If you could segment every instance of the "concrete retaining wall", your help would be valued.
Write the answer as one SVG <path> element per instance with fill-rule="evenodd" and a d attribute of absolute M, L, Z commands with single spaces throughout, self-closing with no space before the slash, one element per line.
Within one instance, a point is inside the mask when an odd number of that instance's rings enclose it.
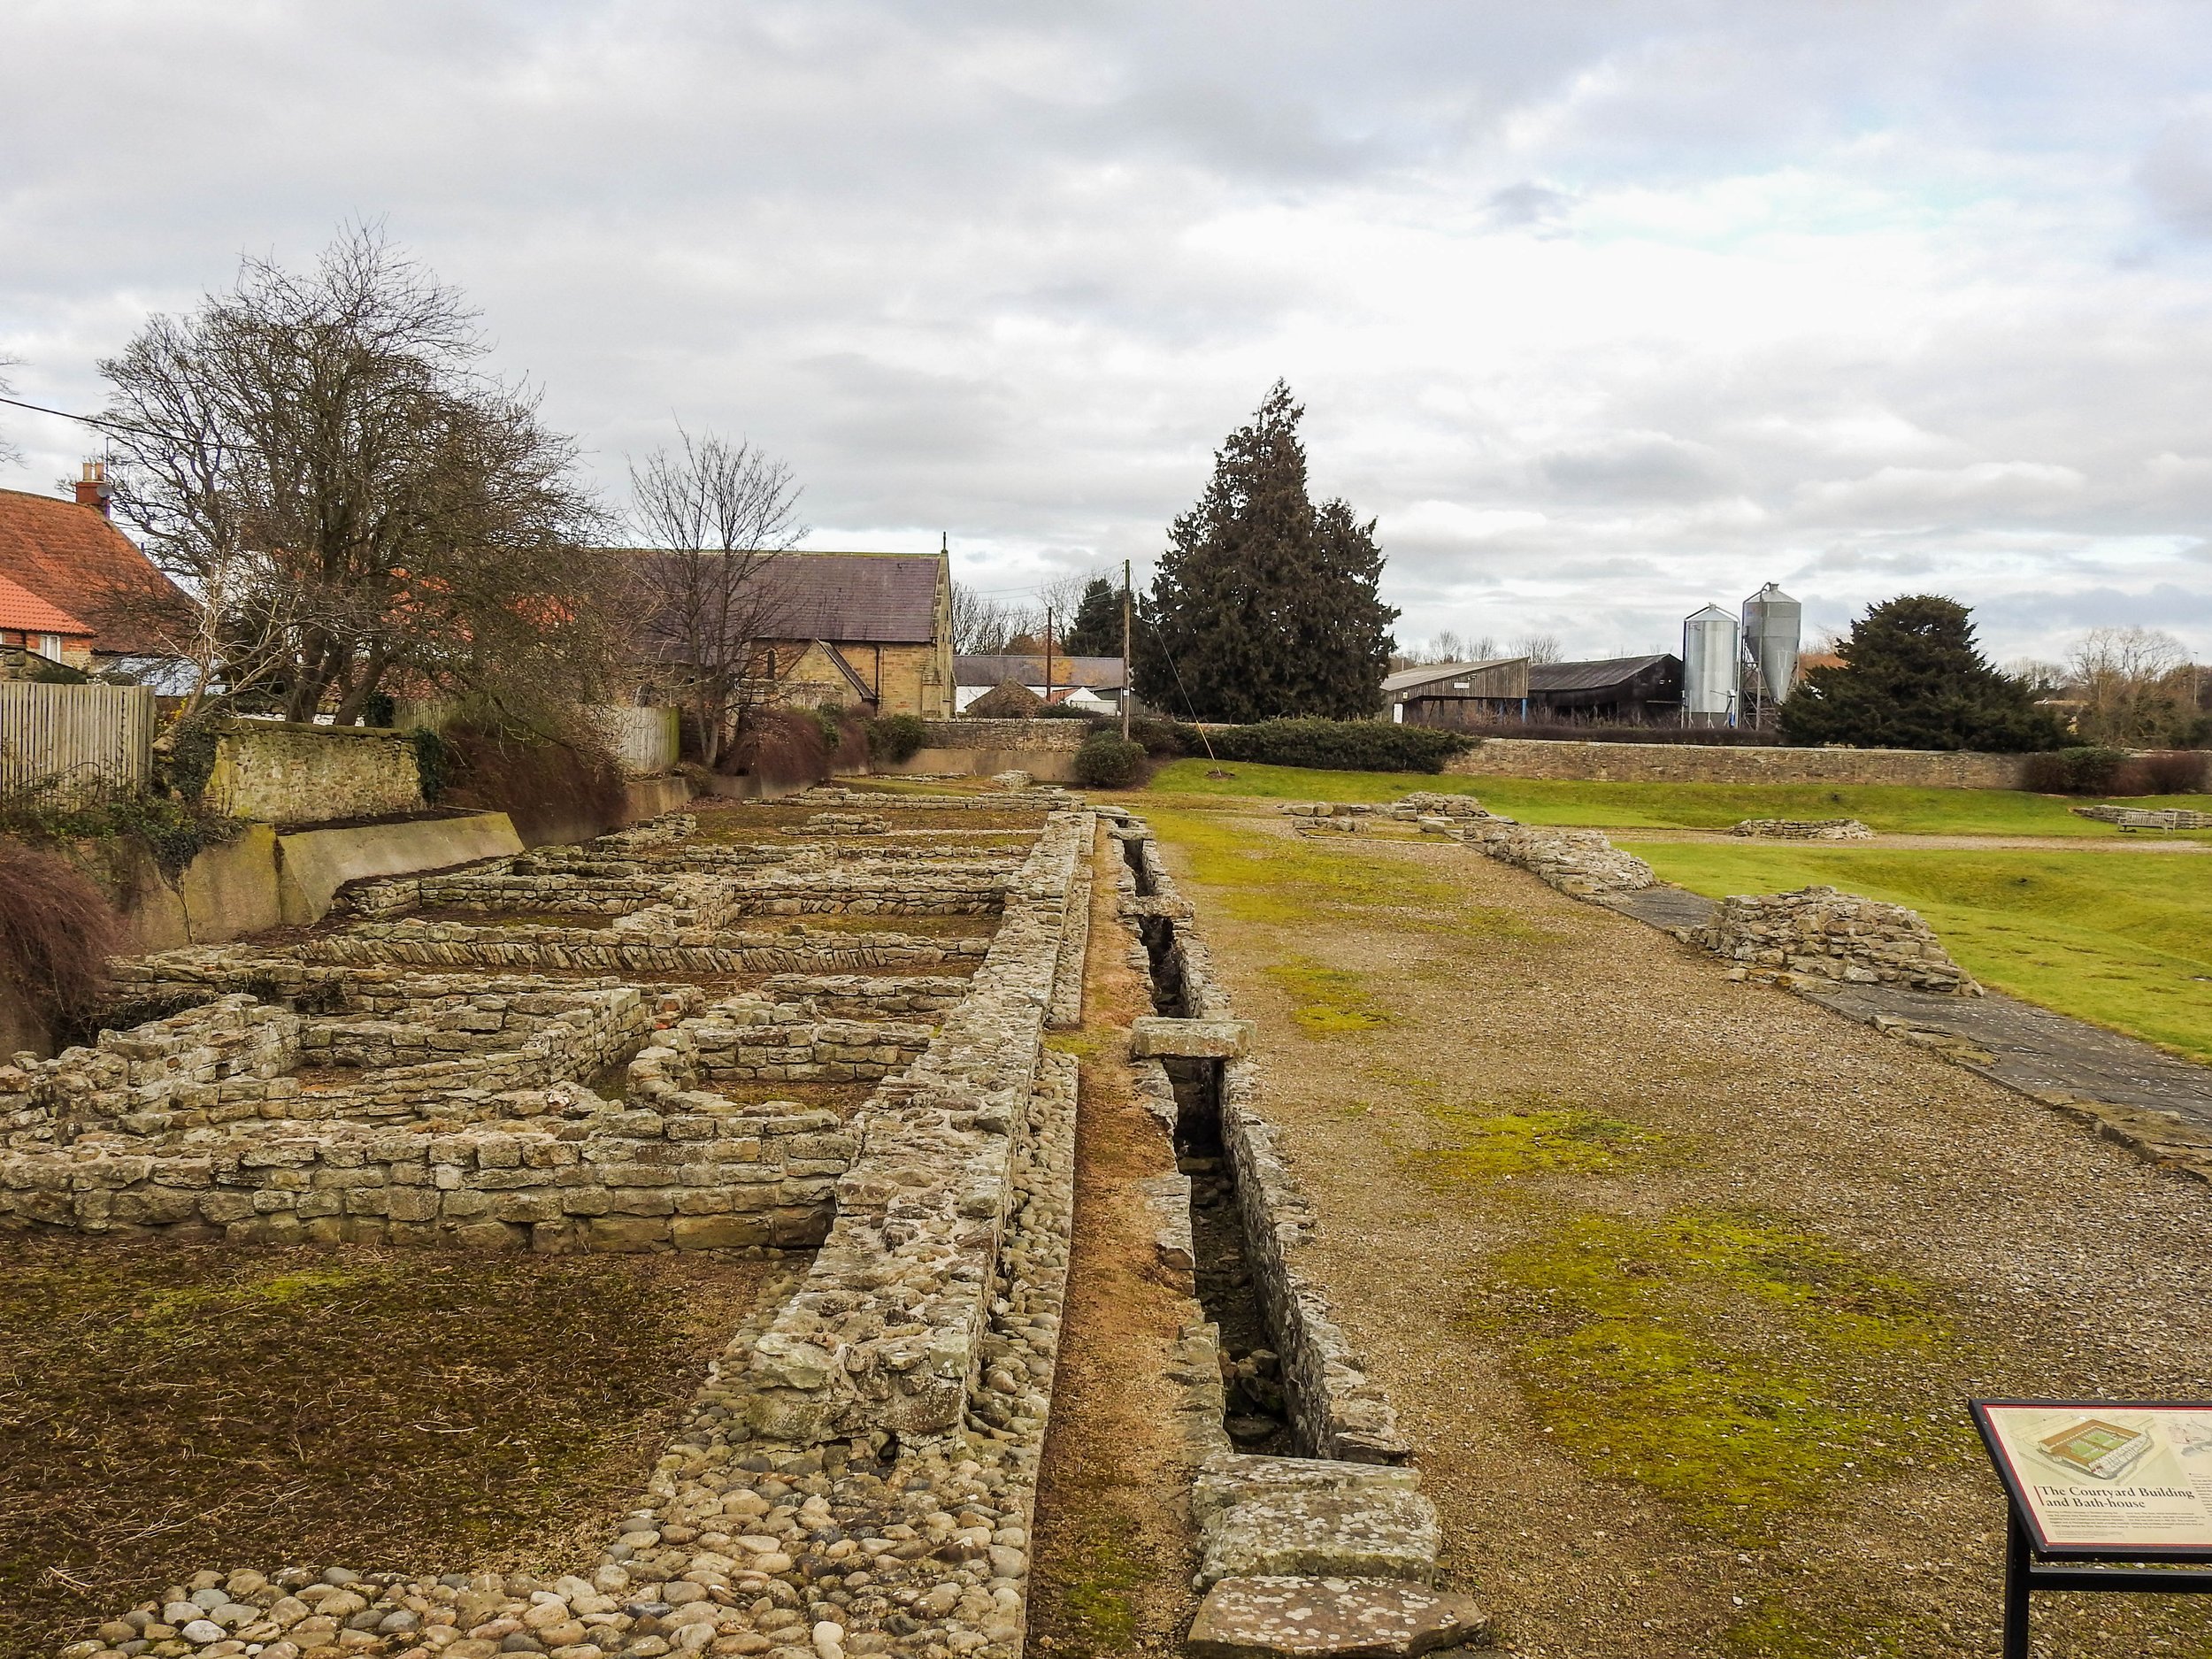
<path fill-rule="evenodd" d="M 276 839 L 278 898 L 282 921 L 288 925 L 310 925 L 326 916 L 339 888 L 350 880 L 445 868 L 524 850 L 510 818 L 503 813 L 475 813 L 459 817 L 283 834 Z"/>

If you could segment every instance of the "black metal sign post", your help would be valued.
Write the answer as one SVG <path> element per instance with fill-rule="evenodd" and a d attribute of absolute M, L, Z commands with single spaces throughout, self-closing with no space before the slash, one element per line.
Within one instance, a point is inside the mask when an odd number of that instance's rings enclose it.
<path fill-rule="evenodd" d="M 2039 1400 L 1978 1400 L 1969 1402 L 1974 1422 L 2007 1492 L 2008 1515 L 2002 1659 L 2029 1659 L 2031 1599 L 2033 1591 L 2212 1594 L 2212 1571 L 2188 1571 L 2212 1566 L 2212 1466 L 2201 1479 L 2159 1474 L 2155 1456 L 2165 1450 L 2154 1419 L 2174 1417 L 2203 1425 L 2201 1445 L 2212 1448 L 2212 1402 L 2092 1402 Z M 2122 1485 L 2147 1463 L 2141 1479 L 2157 1483 Z"/>

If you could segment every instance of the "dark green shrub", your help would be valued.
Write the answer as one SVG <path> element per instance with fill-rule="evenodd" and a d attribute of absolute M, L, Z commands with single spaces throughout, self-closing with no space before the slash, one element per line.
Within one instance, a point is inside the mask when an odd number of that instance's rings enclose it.
<path fill-rule="evenodd" d="M 1093 788 L 1120 789 L 1133 787 L 1145 779 L 1148 764 L 1145 749 L 1137 742 L 1122 739 L 1114 732 L 1102 730 L 1091 734 L 1076 752 L 1073 767 L 1078 782 Z"/>
<path fill-rule="evenodd" d="M 1377 721 L 1305 718 L 1277 720 L 1209 731 L 1205 735 L 1217 759 L 1316 769 L 1436 773 L 1448 758 L 1474 746 L 1472 740 L 1458 733 Z"/>
<path fill-rule="evenodd" d="M 234 840 L 244 830 L 244 821 L 207 810 L 197 801 L 141 791 L 88 802 L 19 794 L 0 803 L 0 833 L 38 845 L 64 849 L 73 843 L 94 843 L 119 887 L 131 879 L 128 844 L 143 848 L 163 872 L 173 879 L 205 848 Z"/>
<path fill-rule="evenodd" d="M 2129 757 L 2123 749 L 2095 747 L 2070 747 L 2032 756 L 2024 775 L 2029 790 L 2054 794 L 2102 795 L 2110 793 Z"/>
<path fill-rule="evenodd" d="M 2212 756 L 2200 749 L 2181 749 L 2149 754 L 2137 757 L 2130 765 L 2139 772 L 2145 787 L 2142 792 L 2150 795 L 2173 795 L 2207 792 L 2208 781 L 2212 781 Z"/>
<path fill-rule="evenodd" d="M 162 768 L 163 779 L 169 793 L 187 802 L 197 802 L 204 790 L 216 760 L 219 733 L 224 716 L 211 708 L 204 707 L 192 715 L 175 723 L 167 733 L 167 754 Z"/>
<path fill-rule="evenodd" d="M 1130 738 L 1142 747 L 1152 759 L 1171 759 L 1204 752 L 1194 727 L 1187 727 L 1171 720 L 1156 717 L 1133 718 L 1130 724 Z"/>
<path fill-rule="evenodd" d="M 451 758 L 449 748 L 441 733 L 431 726 L 415 727 L 410 733 L 423 798 L 426 803 L 434 803 L 445 788 L 451 767 Z"/>
<path fill-rule="evenodd" d="M 904 714 L 879 717 L 869 724 L 868 746 L 872 757 L 892 764 L 901 764 L 911 758 L 925 744 L 927 735 L 926 726 L 918 717 Z"/>

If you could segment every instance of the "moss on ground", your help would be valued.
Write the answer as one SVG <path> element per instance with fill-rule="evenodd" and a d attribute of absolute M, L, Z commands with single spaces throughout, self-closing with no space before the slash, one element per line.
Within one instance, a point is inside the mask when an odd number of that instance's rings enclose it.
<path fill-rule="evenodd" d="M 1304 957 L 1267 968 L 1266 973 L 1292 1001 L 1294 1022 L 1310 1036 L 1328 1036 L 1362 1033 L 1383 1028 L 1394 1023 L 1394 1015 L 1376 1002 L 1366 987 L 1365 976 L 1346 970 L 1326 968 Z"/>
<path fill-rule="evenodd" d="M 1840 1487 L 1880 1480 L 1958 1440 L 1895 1409 L 1897 1377 L 1933 1349 L 1942 1328 L 1924 1287 L 1807 1235 L 1752 1215 L 1684 1211 L 1650 1221 L 1584 1214 L 1497 1257 L 1471 1323 L 1509 1353 L 1527 1400 L 1548 1432 L 1594 1475 L 1635 1482 L 1677 1506 L 1692 1522 L 1735 1542 L 1759 1541 L 1791 1509 L 1834 1500 Z"/>
<path fill-rule="evenodd" d="M 1455 1182 L 1551 1172 L 1596 1173 L 1610 1171 L 1648 1141 L 1644 1133 L 1626 1122 L 1579 1110 L 1508 1110 L 1476 1104 L 1426 1108 L 1436 1129 L 1437 1144 L 1407 1155 L 1417 1168 L 1433 1181 Z"/>
<path fill-rule="evenodd" d="M 1129 1652 L 1138 1623 L 1137 1592 L 1151 1582 L 1156 1570 L 1118 1533 L 1097 1532 L 1084 1538 L 1076 1548 L 1055 1563 L 1052 1588 L 1055 1602 L 1053 1651 L 1082 1659 Z"/>
<path fill-rule="evenodd" d="M 1282 836 L 1225 811 L 1164 810 L 1146 802 L 1144 813 L 1158 835 L 1187 858 L 1190 880 L 1210 890 L 1206 895 L 1238 921 L 1303 929 L 1321 921 L 1394 924 L 1428 932 L 1520 938 L 1532 931 L 1521 917 L 1503 907 L 1467 904 L 1454 884 L 1406 859 L 1366 857 L 1358 835 L 1311 840 Z"/>
<path fill-rule="evenodd" d="M 772 1269 L 766 1263 L 683 1257 L 558 1258 L 146 1244 L 118 1240 L 12 1238 L 0 1265 L 0 1655 L 43 1653 L 197 1570 L 304 1562 L 443 1573 L 495 1561 L 526 1562 L 580 1524 L 589 1525 L 640 1485 L 704 1371 Z"/>

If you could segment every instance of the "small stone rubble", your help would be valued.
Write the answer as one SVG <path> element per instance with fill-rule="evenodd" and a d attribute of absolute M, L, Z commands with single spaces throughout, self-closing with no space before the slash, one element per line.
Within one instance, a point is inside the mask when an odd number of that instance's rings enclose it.
<path fill-rule="evenodd" d="M 1728 832 L 1733 835 L 1755 839 L 1831 841 L 1871 840 L 1874 833 L 1869 826 L 1854 818 L 1846 818 L 1817 820 L 1755 819 L 1741 820 Z"/>
<path fill-rule="evenodd" d="M 1796 988 L 1838 983 L 1899 985 L 1919 992 L 1980 996 L 1982 988 L 1950 958 L 1925 921 L 1911 910 L 1845 894 L 1832 887 L 1816 886 L 1780 895 L 1729 897 L 1710 926 L 1680 930 L 1678 937 L 1735 962 L 1730 977 Z"/>
<path fill-rule="evenodd" d="M 879 814 L 832 811 L 812 813 L 803 826 L 785 826 L 782 833 L 793 835 L 879 835 L 887 833 L 890 827 L 888 820 Z"/>

